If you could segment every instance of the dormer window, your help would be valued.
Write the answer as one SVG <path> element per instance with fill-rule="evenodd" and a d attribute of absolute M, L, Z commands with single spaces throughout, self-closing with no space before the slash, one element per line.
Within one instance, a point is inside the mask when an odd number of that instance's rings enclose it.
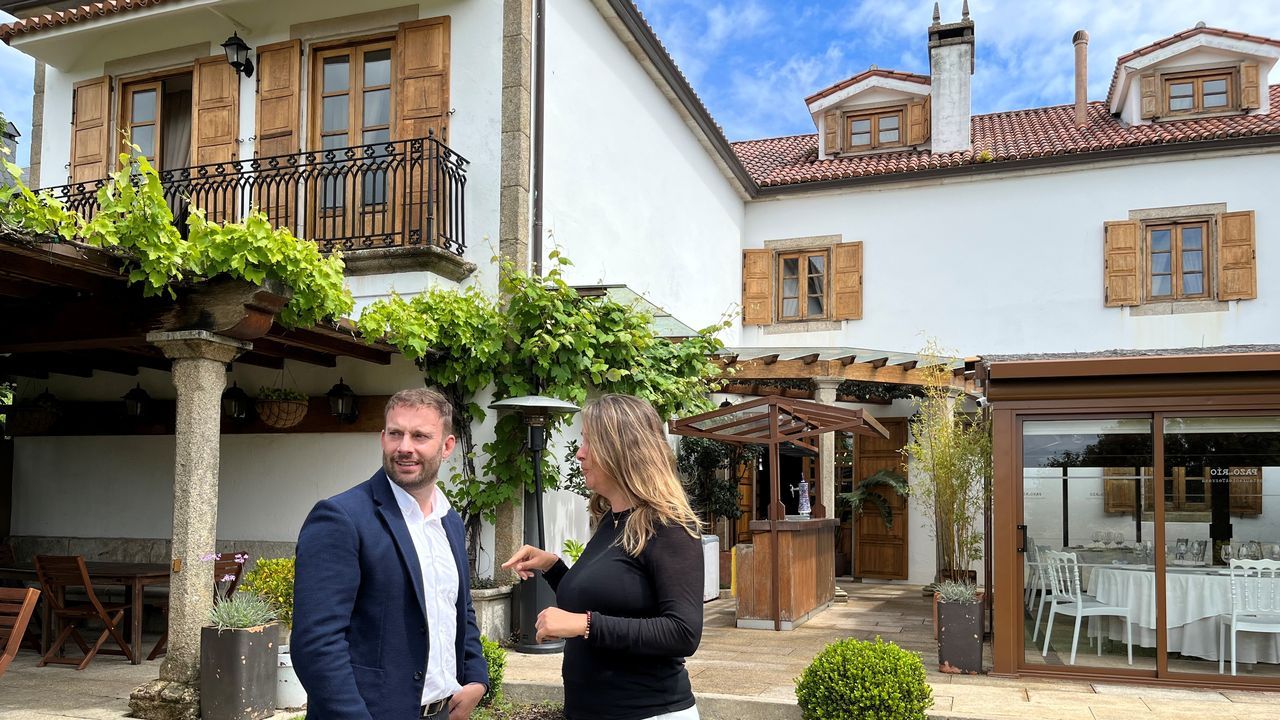
<path fill-rule="evenodd" d="M 1180 74 L 1163 78 L 1166 101 L 1166 114 L 1171 115 L 1192 114 L 1234 109 L 1233 74 L 1229 72 L 1214 72 L 1210 73 Z"/>
<path fill-rule="evenodd" d="M 902 146 L 903 107 L 872 112 L 851 113 L 846 116 L 847 138 L 847 150 L 852 152 Z"/>

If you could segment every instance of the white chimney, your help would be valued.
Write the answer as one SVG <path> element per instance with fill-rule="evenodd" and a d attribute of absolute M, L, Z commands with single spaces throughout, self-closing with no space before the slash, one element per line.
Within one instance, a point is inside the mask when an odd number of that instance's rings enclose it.
<path fill-rule="evenodd" d="M 1089 124 L 1087 103 L 1087 48 L 1089 40 L 1088 33 L 1083 29 L 1076 32 L 1073 37 L 1075 56 L 1075 119 L 1077 127 L 1084 127 Z"/>
<path fill-rule="evenodd" d="M 969 16 L 968 3 L 964 1 L 961 21 L 948 24 L 941 24 L 939 5 L 935 3 L 932 24 L 929 28 L 929 46 L 931 77 L 931 148 L 933 153 L 944 153 L 964 151 L 971 148 L 971 78 L 974 68 L 974 25 Z"/>

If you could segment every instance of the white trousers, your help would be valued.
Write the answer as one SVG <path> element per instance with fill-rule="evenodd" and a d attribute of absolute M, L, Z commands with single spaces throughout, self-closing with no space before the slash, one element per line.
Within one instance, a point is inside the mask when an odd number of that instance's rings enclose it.
<path fill-rule="evenodd" d="M 648 720 L 700 720 L 700 718 L 696 705 L 687 709 L 671 713 L 666 713 L 649 718 Z"/>

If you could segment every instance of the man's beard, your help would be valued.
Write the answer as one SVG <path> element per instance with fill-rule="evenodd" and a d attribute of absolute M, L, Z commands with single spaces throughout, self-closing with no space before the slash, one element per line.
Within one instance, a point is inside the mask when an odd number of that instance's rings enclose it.
<path fill-rule="evenodd" d="M 439 469 L 443 458 L 439 455 L 433 457 L 422 457 L 419 473 L 407 478 L 403 477 L 400 470 L 395 463 L 397 455 L 393 453 L 389 455 L 384 455 L 384 468 L 389 478 L 404 490 L 411 492 L 427 487 L 436 481 Z"/>

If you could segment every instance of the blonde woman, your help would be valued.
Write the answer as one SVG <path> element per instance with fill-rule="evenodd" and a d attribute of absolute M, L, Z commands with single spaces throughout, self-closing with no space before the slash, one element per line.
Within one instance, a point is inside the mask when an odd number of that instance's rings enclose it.
<path fill-rule="evenodd" d="M 562 671 L 565 687 L 565 715 L 568 720 L 697 720 L 698 714 L 683 659 L 695 651 L 701 639 L 703 562 L 698 520 L 687 502 L 659 416 L 648 402 L 628 395 L 606 395 L 583 408 L 583 439 L 578 455 L 587 489 L 591 490 L 590 511 L 595 531 L 578 561 L 570 569 L 554 554 L 526 545 L 502 565 L 526 580 L 539 570 L 556 592 L 557 606 L 542 611 L 537 622 L 537 639 L 566 638 Z"/>

